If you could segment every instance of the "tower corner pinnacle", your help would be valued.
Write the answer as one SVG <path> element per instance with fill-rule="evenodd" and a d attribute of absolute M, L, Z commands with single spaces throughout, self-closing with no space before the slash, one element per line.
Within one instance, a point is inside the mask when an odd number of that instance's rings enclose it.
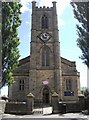
<path fill-rule="evenodd" d="M 32 8 L 33 10 L 36 6 L 36 1 L 34 0 L 32 2 Z"/>
<path fill-rule="evenodd" d="M 54 1 L 52 2 L 53 4 L 53 9 L 56 14 L 56 3 L 58 2 Z"/>
<path fill-rule="evenodd" d="M 56 3 L 56 1 L 51 2 L 53 3 L 53 7 L 56 6 L 57 1 Z"/>

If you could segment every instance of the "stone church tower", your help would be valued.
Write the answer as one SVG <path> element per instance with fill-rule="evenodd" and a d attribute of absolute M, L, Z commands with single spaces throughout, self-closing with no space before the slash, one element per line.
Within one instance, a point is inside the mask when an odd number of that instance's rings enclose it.
<path fill-rule="evenodd" d="M 30 56 L 27 57 L 21 60 L 20 59 L 20 63 L 18 67 L 14 72 L 13 75 L 16 82 L 11 86 L 9 88 L 9 100 L 22 101 L 26 101 L 26 98 L 29 93 L 32 93 L 35 97 L 35 103 L 51 104 L 52 95 L 55 91 L 58 94 L 59 98 L 59 100 L 68 101 L 77 101 L 80 90 L 80 82 L 79 78 L 80 76 L 76 69 L 76 67 L 75 63 L 61 57 L 60 54 L 60 49 L 59 34 L 57 18 L 56 6 L 56 2 L 53 2 L 53 7 L 45 7 L 45 6 L 37 8 L 35 0 L 32 3 L 32 22 L 31 35 L 30 52 Z"/>
<path fill-rule="evenodd" d="M 43 98 L 43 102 L 48 102 L 51 100 L 51 96 L 53 92 L 55 92 L 59 94 L 60 97 L 61 93 L 60 89 L 61 77 L 61 66 L 60 51 L 58 33 L 57 17 L 56 10 L 56 2 L 53 2 L 53 7 L 51 8 L 44 8 L 46 7 L 41 8 L 37 8 L 35 4 L 36 4 L 36 2 L 32 2 L 32 25 L 31 34 L 32 38 L 31 39 L 31 47 L 30 60 L 30 64 L 29 81 L 29 86 L 33 86 L 29 88 L 31 93 L 33 93 L 36 98 L 39 99 L 40 97 L 41 101 Z"/>

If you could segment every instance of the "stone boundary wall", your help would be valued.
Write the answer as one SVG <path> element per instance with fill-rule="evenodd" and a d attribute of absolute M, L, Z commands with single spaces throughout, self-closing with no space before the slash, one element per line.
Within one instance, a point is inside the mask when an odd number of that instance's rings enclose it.
<path fill-rule="evenodd" d="M 63 112 L 64 111 L 68 113 L 73 113 L 82 112 L 82 110 L 85 110 L 85 101 L 71 102 L 73 101 L 69 102 L 62 102 L 60 103 L 59 101 L 59 112 Z"/>
<path fill-rule="evenodd" d="M 10 114 L 19 114 L 17 115 L 21 114 L 22 115 L 34 113 L 33 108 L 34 110 L 34 104 L 32 107 L 32 102 L 31 101 L 33 101 L 34 103 L 34 101 L 30 99 L 30 103 L 29 102 L 25 103 L 27 102 L 7 102 L 4 101 L 0 102 L 0 108 L 3 108 L 1 109 L 0 110 L 0 114 L 2 110 L 2 113 L 4 113 L 4 107 L 5 109 L 5 113 Z M 56 105 L 52 106 L 53 108 L 53 113 L 61 113 L 59 112 L 65 113 L 69 113 L 74 112 L 72 113 L 77 112 L 75 113 L 80 112 L 85 109 L 85 101 L 71 102 L 73 101 L 69 102 L 61 102 L 61 105 L 60 103 L 58 104 L 54 104 Z M 56 103 L 58 102 L 57 100 Z M 6 106 L 5 104 L 6 103 Z"/>
<path fill-rule="evenodd" d="M 26 114 L 27 113 L 26 108 L 26 102 L 7 102 L 6 104 L 5 113 L 12 114 Z"/>
<path fill-rule="evenodd" d="M 69 112 L 82 112 L 80 111 L 84 110 L 84 104 L 82 104 L 78 102 L 76 103 L 67 103 L 66 106 L 66 111 Z"/>

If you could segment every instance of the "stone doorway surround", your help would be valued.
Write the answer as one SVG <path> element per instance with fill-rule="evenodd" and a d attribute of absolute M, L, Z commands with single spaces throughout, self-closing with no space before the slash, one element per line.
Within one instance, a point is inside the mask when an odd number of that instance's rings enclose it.
<path fill-rule="evenodd" d="M 43 90 L 42 91 L 42 97 L 43 105 L 49 105 L 50 103 L 50 91 L 48 86 L 44 86 Z"/>

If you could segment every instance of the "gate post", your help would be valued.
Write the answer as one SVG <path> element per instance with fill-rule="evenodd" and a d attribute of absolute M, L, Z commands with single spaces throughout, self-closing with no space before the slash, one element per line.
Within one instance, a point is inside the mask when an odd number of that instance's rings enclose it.
<path fill-rule="evenodd" d="M 59 108 L 58 99 L 58 95 L 55 91 L 52 95 L 52 101 L 53 113 L 59 113 Z"/>
<path fill-rule="evenodd" d="M 30 92 L 27 96 L 27 114 L 33 114 L 34 112 L 34 95 L 31 93 Z"/>
<path fill-rule="evenodd" d="M 6 106 L 6 101 L 4 100 L 0 100 L 0 114 L 4 114 Z"/>

